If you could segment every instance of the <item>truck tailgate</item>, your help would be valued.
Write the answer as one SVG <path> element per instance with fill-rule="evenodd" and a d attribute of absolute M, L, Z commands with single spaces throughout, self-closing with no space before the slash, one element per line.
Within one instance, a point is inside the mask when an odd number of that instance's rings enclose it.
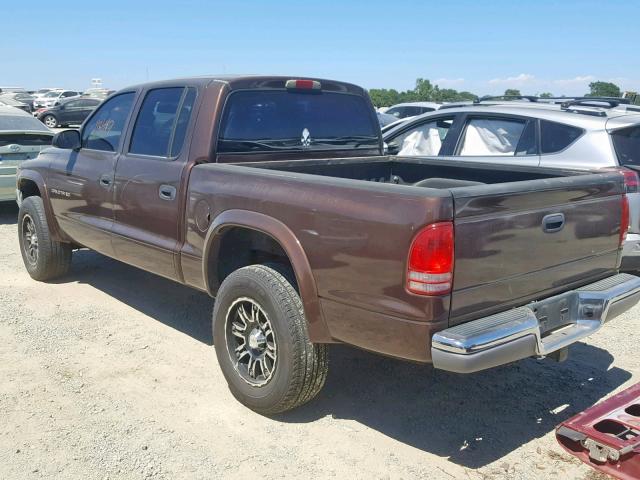
<path fill-rule="evenodd" d="M 630 480 L 640 478 L 640 384 L 636 384 L 624 391 L 584 411 L 562 423 L 556 430 L 556 439 L 565 450 L 593 468 L 619 479 Z"/>
<path fill-rule="evenodd" d="M 454 199 L 455 249 L 455 263 L 450 325 L 458 324 L 551 295 L 557 292 L 598 280 L 614 273 L 619 264 L 619 243 L 623 187 L 623 178 L 618 172 L 589 174 L 530 181 L 457 188 L 450 189 Z"/>

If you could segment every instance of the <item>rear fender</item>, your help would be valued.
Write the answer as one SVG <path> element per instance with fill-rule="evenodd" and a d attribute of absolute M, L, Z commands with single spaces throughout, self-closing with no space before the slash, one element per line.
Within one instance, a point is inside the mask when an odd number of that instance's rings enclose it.
<path fill-rule="evenodd" d="M 234 226 L 252 229 L 263 233 L 271 237 L 278 242 L 286 254 L 293 268 L 302 301 L 309 332 L 310 340 L 315 343 L 328 343 L 333 341 L 330 335 L 321 311 L 316 284 L 306 255 L 299 241 L 291 230 L 282 222 L 272 217 L 257 212 L 236 209 L 225 211 L 216 217 L 211 224 L 207 233 L 203 255 L 202 268 L 203 277 L 206 289 L 210 294 L 215 296 L 220 285 L 216 272 L 210 272 L 208 266 L 208 259 L 217 256 L 223 229 Z"/>

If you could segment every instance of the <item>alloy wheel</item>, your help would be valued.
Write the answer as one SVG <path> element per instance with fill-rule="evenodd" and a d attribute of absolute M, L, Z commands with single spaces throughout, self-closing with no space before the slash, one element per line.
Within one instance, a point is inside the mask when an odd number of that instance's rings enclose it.
<path fill-rule="evenodd" d="M 34 221 L 29 214 L 25 214 L 23 218 L 22 225 L 23 249 L 30 264 L 36 265 L 38 258 L 38 237 Z"/>
<path fill-rule="evenodd" d="M 272 377 L 276 367 L 277 358 L 276 337 L 267 314 L 261 306 L 254 299 L 243 297 L 234 301 L 228 310 L 225 319 L 225 336 L 229 355 L 235 369 L 245 382 L 254 387 L 261 387 L 267 384 Z"/>

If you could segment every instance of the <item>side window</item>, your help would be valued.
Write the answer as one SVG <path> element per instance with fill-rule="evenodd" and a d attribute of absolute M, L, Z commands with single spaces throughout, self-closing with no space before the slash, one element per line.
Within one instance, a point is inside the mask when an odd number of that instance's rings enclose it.
<path fill-rule="evenodd" d="M 439 155 L 443 143 L 453 123 L 454 117 L 443 117 L 423 123 L 397 136 L 393 141 L 399 148 L 398 155 L 409 156 L 435 156 Z"/>
<path fill-rule="evenodd" d="M 536 129 L 536 125 L 537 121 L 531 118 L 527 123 L 525 128 L 519 140 L 516 150 L 515 154 L 516 156 L 537 155 L 538 151 Z"/>
<path fill-rule="evenodd" d="M 178 154 L 181 148 L 195 97 L 195 89 L 191 88 L 187 89 L 183 87 L 173 87 L 151 90 L 146 95 L 135 123 L 129 153 L 161 157 L 170 157 Z"/>
<path fill-rule="evenodd" d="M 541 154 L 547 154 L 556 153 L 566 148 L 570 145 L 582 135 L 583 130 L 579 128 L 563 124 L 542 120 L 541 123 Z"/>
<path fill-rule="evenodd" d="M 189 87 L 187 91 L 186 95 L 182 104 L 176 125 L 172 144 L 170 152 L 170 156 L 173 157 L 177 156 L 181 151 L 184 143 L 186 131 L 190 120 L 195 102 L 196 94 L 196 89 Z"/>
<path fill-rule="evenodd" d="M 523 120 L 508 118 L 480 118 L 476 117 L 468 120 L 463 133 L 461 144 L 458 155 L 463 156 L 515 156 L 517 148 L 526 126 L 527 122 Z"/>
<path fill-rule="evenodd" d="M 116 151 L 128 117 L 131 111 L 135 94 L 131 92 L 118 95 L 109 99 L 101 106 L 82 130 L 82 147 L 84 148 L 107 151 Z"/>
<path fill-rule="evenodd" d="M 70 101 L 65 103 L 65 107 L 68 108 L 75 108 L 82 107 L 82 101 Z"/>

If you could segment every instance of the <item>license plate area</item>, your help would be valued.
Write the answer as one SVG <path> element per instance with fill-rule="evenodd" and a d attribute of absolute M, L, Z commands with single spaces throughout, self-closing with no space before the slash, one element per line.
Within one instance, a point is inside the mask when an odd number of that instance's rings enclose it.
<path fill-rule="evenodd" d="M 579 295 L 575 292 L 568 292 L 545 300 L 533 302 L 527 306 L 533 310 L 533 311 L 539 323 L 541 333 L 543 337 L 557 329 L 577 322 L 579 306 Z"/>

